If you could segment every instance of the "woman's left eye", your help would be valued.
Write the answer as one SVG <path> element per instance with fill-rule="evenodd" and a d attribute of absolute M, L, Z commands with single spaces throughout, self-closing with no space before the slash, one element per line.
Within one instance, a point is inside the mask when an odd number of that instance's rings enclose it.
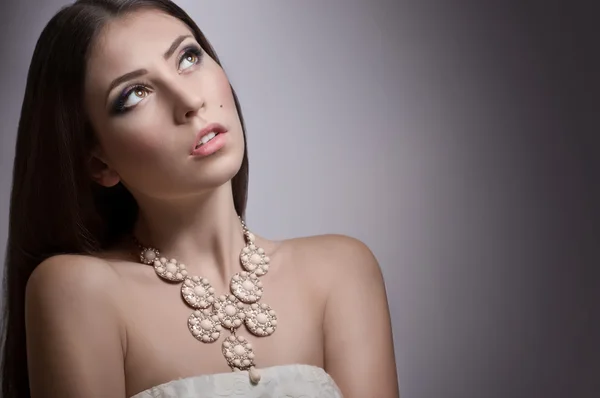
<path fill-rule="evenodd" d="M 201 59 L 201 53 L 199 49 L 195 48 L 187 48 L 183 54 L 180 59 L 179 64 L 181 70 L 184 70 L 199 63 Z"/>

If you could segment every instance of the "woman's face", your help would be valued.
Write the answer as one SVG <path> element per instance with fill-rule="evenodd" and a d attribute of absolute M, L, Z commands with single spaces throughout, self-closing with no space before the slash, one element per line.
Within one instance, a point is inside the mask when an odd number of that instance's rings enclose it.
<path fill-rule="evenodd" d="M 242 129 L 227 76 L 219 65 L 203 51 L 186 24 L 177 19 L 157 10 L 142 10 L 111 21 L 107 24 L 94 44 L 88 60 L 85 87 L 85 106 L 99 144 L 94 153 L 95 157 L 108 167 L 103 169 L 97 160 L 94 174 L 97 181 L 106 186 L 113 185 L 120 180 L 134 193 L 156 198 L 181 197 L 219 186 L 231 179 L 239 169 L 243 158 L 244 144 Z M 213 123 L 221 124 L 226 130 L 195 151 L 201 129 Z"/>

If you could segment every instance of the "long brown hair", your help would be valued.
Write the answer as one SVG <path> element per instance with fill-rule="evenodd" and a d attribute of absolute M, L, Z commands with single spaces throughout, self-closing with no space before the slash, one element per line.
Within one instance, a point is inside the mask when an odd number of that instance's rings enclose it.
<path fill-rule="evenodd" d="M 179 19 L 189 26 L 202 48 L 220 65 L 219 60 L 214 50 L 193 20 L 180 7 L 168 0 L 80 0 L 60 10 L 47 24 L 37 42 L 29 69 L 19 124 L 14 163 L 4 281 L 4 307 L 2 342 L 2 398 L 30 397 L 26 351 L 24 306 L 26 284 L 36 266 L 49 257 L 63 253 L 94 253 L 105 249 L 131 231 L 137 216 L 137 204 L 126 188 L 120 184 L 112 188 L 103 188 L 91 181 L 87 167 L 90 152 L 95 141 L 93 132 L 83 108 L 83 84 L 89 50 L 101 29 L 109 20 L 141 8 L 157 9 Z M 248 181 L 248 157 L 245 149 L 241 168 L 232 181 L 235 210 L 243 218 L 246 205 Z M 243 118 L 237 97 L 232 87 L 235 104 L 246 136 Z"/>

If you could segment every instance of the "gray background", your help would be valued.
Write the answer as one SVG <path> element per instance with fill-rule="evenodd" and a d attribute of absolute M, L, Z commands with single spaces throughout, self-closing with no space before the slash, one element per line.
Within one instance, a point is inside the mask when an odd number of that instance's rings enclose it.
<path fill-rule="evenodd" d="M 285 1 L 221 2 L 176 1 L 197 21 L 217 50 L 240 98 L 247 123 L 251 172 L 248 221 L 259 233 L 274 238 L 334 232 L 352 235 L 366 242 L 378 258 L 385 276 L 393 322 L 399 379 L 402 397 L 588 397 L 600 395 L 600 355 L 597 330 L 599 221 L 598 146 L 592 122 L 592 108 L 597 108 L 595 45 L 586 47 L 595 33 L 585 11 L 550 3 L 506 2 Z M 1 54 L 0 255 L 4 254 L 15 135 L 29 61 L 39 32 L 64 0 L 3 2 L 0 29 Z"/>

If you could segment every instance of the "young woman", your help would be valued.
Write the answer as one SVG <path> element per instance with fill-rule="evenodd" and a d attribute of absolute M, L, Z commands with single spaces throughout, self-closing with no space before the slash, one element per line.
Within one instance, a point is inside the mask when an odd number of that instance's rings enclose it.
<path fill-rule="evenodd" d="M 255 234 L 244 222 L 248 180 L 246 136 L 239 103 L 214 50 L 189 16 L 169 0 L 80 0 L 57 13 L 43 30 L 31 61 L 16 146 L 5 281 L 5 323 L 2 384 L 4 398 L 182 397 L 397 397 L 398 390 L 388 306 L 382 277 L 375 258 L 363 243 L 345 236 L 316 236 L 275 242 Z"/>

